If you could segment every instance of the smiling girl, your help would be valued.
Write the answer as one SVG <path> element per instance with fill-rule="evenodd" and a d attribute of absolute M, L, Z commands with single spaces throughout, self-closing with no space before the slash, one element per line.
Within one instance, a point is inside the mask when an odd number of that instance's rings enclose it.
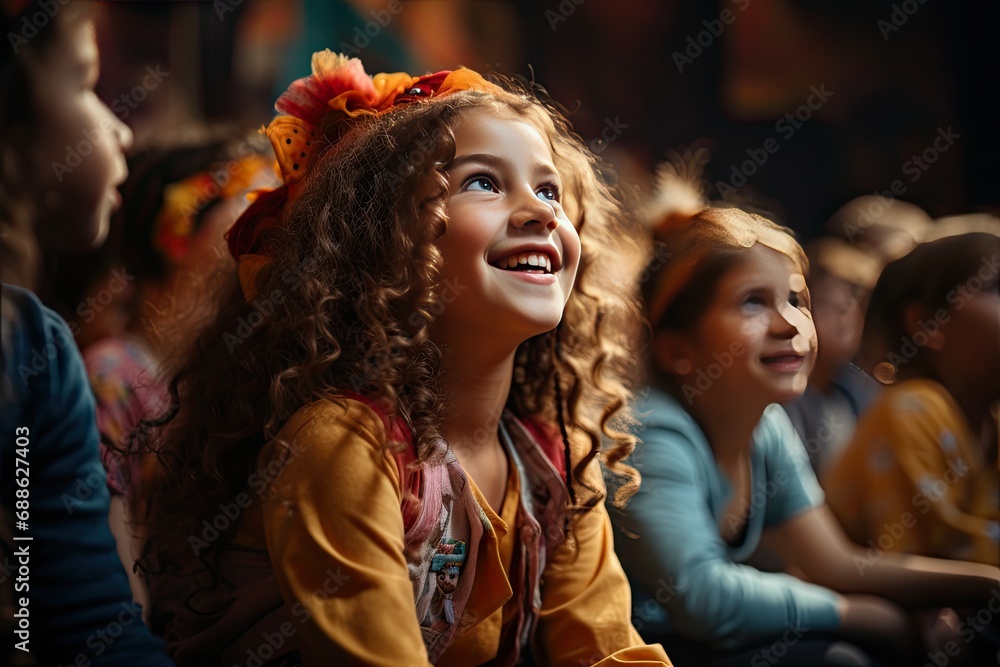
<path fill-rule="evenodd" d="M 734 208 L 709 207 L 698 201 L 683 211 L 670 210 L 657 215 L 659 251 L 644 291 L 652 328 L 650 388 L 636 411 L 644 421 L 643 444 L 631 460 L 644 478 L 624 512 L 613 515 L 623 531 L 616 535 L 616 547 L 634 588 L 640 630 L 646 639 L 670 640 L 675 659 L 703 665 L 764 664 L 776 655 L 783 665 L 874 664 L 854 643 L 886 655 L 890 665 L 907 665 L 909 618 L 899 605 L 934 606 L 984 603 L 1000 578 L 996 567 L 869 552 L 849 542 L 826 506 L 802 444 L 780 404 L 802 394 L 816 356 L 816 334 L 810 314 L 805 255 L 788 230 L 760 216 Z M 676 187 L 676 172 L 665 171 L 668 187 Z M 782 566 L 796 576 L 757 568 Z M 939 637 L 954 629 L 934 627 Z"/>
<path fill-rule="evenodd" d="M 229 233 L 230 249 L 239 261 L 239 280 L 223 295 L 218 320 L 202 333 L 178 376 L 179 408 L 159 442 L 163 473 L 152 497 L 146 565 L 151 575 L 154 621 L 166 633 L 179 664 L 280 663 L 394 665 L 512 665 L 530 658 L 543 665 L 670 664 L 661 646 L 644 646 L 629 622 L 629 588 L 613 551 L 597 456 L 613 465 L 632 449 L 633 440 L 610 425 L 623 415 L 628 351 L 612 339 L 605 322 L 635 320 L 633 304 L 613 297 L 625 248 L 620 207 L 597 175 L 597 164 L 562 118 L 525 91 L 506 90 L 465 69 L 421 77 L 365 74 L 359 62 L 326 52 L 314 55 L 312 76 L 295 83 L 276 105 L 282 114 L 268 128 L 286 184 L 260 197 Z"/>

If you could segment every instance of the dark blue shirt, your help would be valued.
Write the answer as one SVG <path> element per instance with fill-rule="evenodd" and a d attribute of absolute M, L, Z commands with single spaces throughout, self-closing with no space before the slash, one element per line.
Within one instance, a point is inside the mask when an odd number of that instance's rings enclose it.
<path fill-rule="evenodd" d="M 15 612 L 23 614 L 26 602 L 29 637 L 27 646 L 43 665 L 172 665 L 141 620 L 141 607 L 135 603 L 108 524 L 109 496 L 99 455 L 94 400 L 81 359 L 68 325 L 28 291 L 3 284 L 3 381 L 0 425 L 0 497 L 7 530 L 2 532 L 15 538 L 3 547 L 7 560 L 0 574 L 0 585 L 9 587 L 13 578 Z"/>

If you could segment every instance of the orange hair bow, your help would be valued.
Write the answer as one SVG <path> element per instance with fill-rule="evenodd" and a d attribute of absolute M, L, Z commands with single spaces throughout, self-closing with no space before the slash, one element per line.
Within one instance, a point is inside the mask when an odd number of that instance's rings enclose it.
<path fill-rule="evenodd" d="M 359 59 L 332 52 L 328 49 L 312 55 L 312 75 L 296 80 L 276 102 L 275 107 L 280 114 L 262 131 L 270 140 L 284 185 L 274 190 L 259 192 L 252 204 L 227 232 L 227 241 L 230 252 L 239 262 L 239 275 L 244 294 L 249 301 L 255 296 L 256 275 L 270 264 L 263 242 L 266 232 L 277 224 L 285 204 L 296 195 L 323 138 L 327 145 L 338 137 L 321 136 L 321 128 L 384 112 L 398 105 L 445 95 L 459 90 L 500 91 L 499 87 L 487 81 L 478 73 L 464 68 L 416 77 L 402 72 L 368 75 Z"/>

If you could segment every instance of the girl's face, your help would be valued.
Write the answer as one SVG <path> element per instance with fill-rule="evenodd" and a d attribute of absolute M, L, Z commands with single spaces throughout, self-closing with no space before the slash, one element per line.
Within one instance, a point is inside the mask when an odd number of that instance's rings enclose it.
<path fill-rule="evenodd" d="M 559 322 L 575 281 L 581 252 L 579 235 L 563 209 L 561 182 L 547 141 L 536 127 L 513 116 L 500 116 L 484 109 L 465 112 L 455 127 L 456 153 L 448 169 L 449 192 L 447 232 L 436 242 L 443 259 L 440 313 L 433 326 L 438 338 L 471 331 L 493 337 L 511 332 L 521 341 L 553 329 Z"/>
<path fill-rule="evenodd" d="M 95 94 L 94 89 L 98 74 L 98 57 L 90 22 L 79 21 L 64 26 L 65 33 L 59 43 L 52 46 L 44 58 L 44 74 L 36 94 L 39 134 L 37 141 L 41 172 L 38 176 L 39 217 L 36 221 L 36 233 L 43 250 L 59 254 L 83 253 L 101 244 L 107 234 L 110 215 L 121 203 L 116 187 L 128 176 L 124 153 L 132 144 L 132 133 Z"/>
<path fill-rule="evenodd" d="M 1000 400 L 1000 295 L 996 272 L 983 281 L 982 288 L 973 292 L 967 288 L 958 294 L 961 299 L 955 307 L 949 309 L 949 319 L 939 326 L 944 334 L 943 344 L 938 353 L 939 359 L 938 363 L 958 370 L 966 389 L 973 389 L 991 401 Z"/>
<path fill-rule="evenodd" d="M 818 337 L 822 339 L 820 362 L 832 368 L 849 363 L 857 353 L 864 324 L 864 308 L 861 289 L 836 276 L 828 274 L 821 278 L 819 284 L 814 281 L 811 288 L 812 304 L 811 310 L 818 333 Z"/>
<path fill-rule="evenodd" d="M 746 251 L 744 261 L 729 270 L 721 279 L 712 302 L 693 331 L 685 337 L 684 348 L 691 363 L 690 372 L 679 377 L 681 383 L 717 395 L 759 399 L 772 403 L 792 400 L 803 392 L 816 357 L 817 343 L 816 331 L 808 309 L 805 278 L 789 257 L 758 243 Z"/>

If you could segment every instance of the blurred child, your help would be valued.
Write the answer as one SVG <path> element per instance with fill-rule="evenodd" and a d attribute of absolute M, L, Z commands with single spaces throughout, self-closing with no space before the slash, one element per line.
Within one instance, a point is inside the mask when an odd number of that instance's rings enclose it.
<path fill-rule="evenodd" d="M 82 4 L 59 5 L 56 15 L 48 15 L 43 4 L 3 1 L 4 34 L 24 37 L 2 55 L 0 191 L 0 220 L 3 288 L 2 331 L 3 379 L 0 424 L 0 509 L 3 537 L 0 546 L 7 572 L 0 583 L 3 601 L 14 608 L 3 610 L 4 664 L 25 664 L 28 651 L 39 664 L 170 665 L 142 622 L 140 608 L 131 601 L 128 584 L 108 526 L 108 495 L 100 462 L 93 400 L 70 327 L 28 290 L 37 282 L 40 253 L 65 254 L 87 251 L 105 240 L 110 214 L 120 202 L 116 187 L 127 176 L 124 154 L 132 142 L 132 134 L 93 93 L 99 65 L 91 21 Z M 67 153 L 72 150 L 83 153 L 85 164 L 68 167 Z M 33 28 L 31 39 L 22 36 L 26 25 Z M 48 19 L 38 27 L 38 15 Z"/>
<path fill-rule="evenodd" d="M 130 456 L 131 470 L 123 469 L 132 431 L 144 419 L 155 419 L 166 412 L 170 403 L 167 383 L 161 377 L 161 364 L 184 347 L 194 330 L 212 315 L 204 295 L 216 285 L 229 265 L 224 233 L 247 205 L 246 193 L 274 182 L 272 162 L 260 155 L 257 141 L 218 134 L 201 140 L 137 151 L 129 160 L 130 176 L 120 187 L 124 205 L 112 216 L 110 240 L 97 252 L 61 261 L 54 286 L 63 303 L 76 304 L 71 322 L 79 329 L 77 337 L 97 403 L 97 424 L 102 438 L 101 453 L 111 493 L 111 526 L 136 599 L 145 606 L 145 587 L 133 567 L 138 551 L 124 506 L 126 494 L 141 500 L 143 477 L 150 474 L 151 460 Z"/>
<path fill-rule="evenodd" d="M 703 665 L 753 664 L 775 645 L 781 650 L 781 665 L 876 664 L 859 646 L 884 654 L 891 665 L 904 665 L 911 647 L 909 619 L 899 604 L 939 606 L 984 602 L 1000 579 L 998 568 L 881 553 L 863 570 L 856 563 L 870 554 L 849 542 L 827 508 L 801 442 L 779 405 L 802 394 L 816 355 L 816 333 L 811 317 L 805 255 L 788 230 L 764 218 L 735 208 L 710 208 L 695 200 L 657 215 L 659 248 L 645 291 L 648 316 L 653 325 L 651 385 L 637 412 L 644 420 L 643 443 L 633 460 L 643 482 L 623 513 L 614 513 L 622 530 L 615 543 L 633 588 L 645 638 L 658 641 L 683 636 L 692 644 L 671 643 L 675 659 Z M 762 550 L 776 555 L 795 576 L 758 570 L 754 565 Z M 668 187 L 677 179 L 668 168 L 663 175 Z"/>
<path fill-rule="evenodd" d="M 934 224 L 927 212 L 913 203 L 891 197 L 884 197 L 876 195 L 864 195 L 850 200 L 834 212 L 825 225 L 828 235 L 846 240 L 852 246 L 881 258 L 883 264 L 894 260 L 906 254 L 929 233 Z"/>
<path fill-rule="evenodd" d="M 811 312 L 817 332 L 818 347 L 815 365 L 810 373 L 808 386 L 802 395 L 783 405 L 805 446 L 812 466 L 817 475 L 835 461 L 853 433 L 857 420 L 877 394 L 878 384 L 851 364 L 858 351 L 867 297 L 881 269 L 881 262 L 876 256 L 862 251 L 836 236 L 815 239 L 805 248 L 810 270 Z"/>
<path fill-rule="evenodd" d="M 1000 562 L 1000 474 L 997 462 L 998 436 L 994 410 L 1000 397 L 1000 296 L 997 265 L 1000 236 L 972 232 L 926 243 L 887 266 L 873 292 L 865 325 L 864 344 L 874 353 L 879 350 L 883 362 L 869 371 L 889 385 L 864 418 L 842 459 L 822 479 L 831 507 L 850 537 L 859 544 L 877 543 L 884 550 L 993 564 Z M 889 530 L 901 524 L 906 530 Z"/>

